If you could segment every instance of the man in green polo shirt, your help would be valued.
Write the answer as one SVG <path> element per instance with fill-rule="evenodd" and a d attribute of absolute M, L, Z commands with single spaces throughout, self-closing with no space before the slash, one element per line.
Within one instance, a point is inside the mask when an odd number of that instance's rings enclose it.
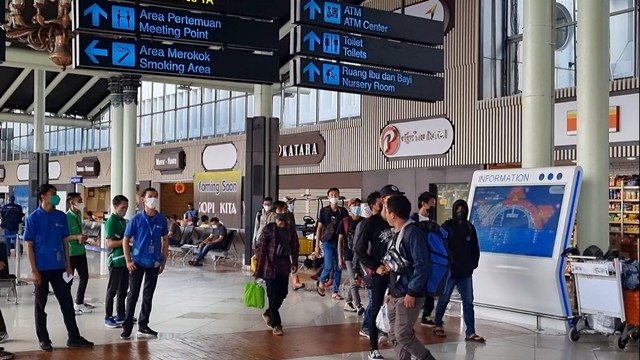
<path fill-rule="evenodd" d="M 84 299 L 89 277 L 88 266 L 85 247 L 88 237 L 82 234 L 82 217 L 84 205 L 81 194 L 76 192 L 72 192 L 67 195 L 67 206 L 68 210 L 66 214 L 68 222 L 70 236 L 69 245 L 70 263 L 73 272 L 77 271 L 80 280 L 74 305 L 75 314 L 80 315 L 93 312 L 84 304 Z"/>
<path fill-rule="evenodd" d="M 105 302 L 105 327 L 110 328 L 119 328 L 125 319 L 125 303 L 129 282 L 129 274 L 126 263 L 122 246 L 124 233 L 127 223 L 124 217 L 128 208 L 128 199 L 122 195 L 117 195 L 112 199 L 113 212 L 107 221 L 105 227 L 105 236 L 107 240 L 107 245 L 111 250 L 107 263 L 110 272 Z M 117 313 L 114 318 L 113 311 L 114 299 L 117 294 Z"/>

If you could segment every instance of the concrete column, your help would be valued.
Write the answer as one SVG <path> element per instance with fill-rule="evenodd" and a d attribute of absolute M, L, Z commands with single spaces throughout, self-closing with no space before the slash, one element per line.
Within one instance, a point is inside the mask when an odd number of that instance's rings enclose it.
<path fill-rule="evenodd" d="M 609 151 L 608 115 L 609 101 L 609 59 L 610 7 L 609 0 L 578 0 L 579 20 L 577 31 L 577 164 L 583 168 L 583 179 L 577 215 L 578 233 L 577 239 L 581 249 L 594 244 L 606 251 L 609 246 L 608 201 Z"/>
<path fill-rule="evenodd" d="M 271 165 L 271 154 L 268 149 L 270 149 L 273 141 L 269 127 L 269 118 L 273 117 L 273 98 L 271 85 L 254 85 L 254 117 L 264 117 L 268 120 L 266 121 L 264 151 L 265 155 L 264 170 L 264 193 L 273 196 L 277 196 L 277 194 L 269 192 L 273 184 L 272 173 L 275 169 Z"/>
<path fill-rule="evenodd" d="M 121 79 L 118 75 L 117 77 L 111 77 L 109 83 L 109 89 L 111 93 L 111 105 L 110 109 L 111 113 L 111 197 L 122 194 L 123 192 L 123 114 L 123 99 L 121 83 Z"/>
<path fill-rule="evenodd" d="M 128 220 L 136 213 L 136 189 L 137 177 L 136 154 L 137 144 L 136 140 L 137 130 L 137 92 L 140 85 L 140 76 L 124 75 L 121 82 L 124 106 L 123 113 L 123 157 L 122 166 L 123 170 L 122 191 L 123 195 L 129 199 L 129 208 L 127 214 Z"/>
<path fill-rule="evenodd" d="M 44 70 L 34 70 L 34 120 L 33 124 L 34 136 L 34 147 L 33 151 L 36 153 L 40 153 L 44 152 L 45 117 L 46 85 L 46 76 Z"/>
<path fill-rule="evenodd" d="M 548 167 L 553 165 L 553 152 L 554 140 L 553 136 L 554 108 L 554 66 L 555 62 L 554 53 L 555 49 L 554 38 L 554 0 L 524 0 L 523 66 L 522 125 L 522 168 Z"/>

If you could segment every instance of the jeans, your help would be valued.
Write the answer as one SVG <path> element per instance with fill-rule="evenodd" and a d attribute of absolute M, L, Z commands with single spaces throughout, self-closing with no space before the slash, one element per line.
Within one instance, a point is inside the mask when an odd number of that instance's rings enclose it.
<path fill-rule="evenodd" d="M 70 256 L 70 262 L 72 270 L 77 271 L 79 277 L 79 281 L 75 303 L 75 304 L 79 305 L 84 304 L 84 299 L 89 277 L 88 266 L 86 254 Z"/>
<path fill-rule="evenodd" d="M 153 296 L 156 286 L 160 268 L 149 268 L 136 264 L 136 270 L 130 272 L 129 279 L 130 285 L 126 300 L 126 316 L 123 325 L 123 330 L 131 331 L 133 327 L 133 322 L 136 305 L 142 285 L 142 281 L 144 276 L 144 285 L 140 315 L 138 322 L 138 328 L 144 328 L 148 327 L 149 319 L 152 306 Z"/>
<path fill-rule="evenodd" d="M 378 340 L 379 330 L 376 325 L 376 318 L 383 304 L 385 294 L 390 282 L 390 278 L 388 274 L 383 276 L 373 273 L 371 280 L 371 293 L 372 295 L 370 300 L 371 308 L 368 325 L 369 327 L 370 350 L 378 350 Z"/>
<path fill-rule="evenodd" d="M 81 337 L 77 326 L 71 293 L 71 283 L 67 283 L 63 278 L 64 269 L 56 269 L 54 270 L 39 271 L 41 280 L 40 285 L 35 287 L 35 317 L 36 331 L 39 342 L 50 341 L 49 334 L 46 327 L 47 317 L 45 310 L 49 292 L 49 284 L 50 284 L 58 301 L 63 317 L 64 322 L 68 333 L 68 339 L 73 341 Z"/>
<path fill-rule="evenodd" d="M 195 261 L 197 262 L 201 262 L 209 251 L 217 249 L 223 249 L 223 247 L 222 243 L 216 243 L 212 244 L 209 244 L 199 248 L 199 251 Z"/>
<path fill-rule="evenodd" d="M 350 285 L 348 294 L 347 299 L 348 302 L 353 302 L 356 306 L 361 305 L 361 300 L 358 287 L 355 278 L 355 271 L 353 267 L 353 262 L 349 260 L 345 261 L 347 272 L 349 279 L 349 285 Z"/>
<path fill-rule="evenodd" d="M 388 315 L 390 326 L 389 337 L 392 341 L 394 345 L 394 351 L 398 360 L 410 360 L 412 355 L 418 359 L 427 359 L 430 353 L 417 338 L 413 328 L 424 302 L 425 298 L 423 297 L 415 299 L 415 306 L 411 308 L 404 307 L 404 296 L 397 298 L 392 298 L 388 303 Z"/>
<path fill-rule="evenodd" d="M 464 278 L 451 278 L 450 287 L 447 292 L 438 298 L 438 302 L 436 308 L 435 317 L 434 321 L 437 327 L 442 327 L 443 323 L 443 317 L 448 303 L 449 303 L 451 294 L 455 285 L 457 288 L 462 300 L 463 314 L 463 318 L 466 328 L 465 333 L 467 338 L 476 333 L 475 332 L 475 320 L 473 302 L 473 288 L 472 277 L 471 276 Z"/>
<path fill-rule="evenodd" d="M 324 284 L 329 278 L 331 272 L 333 272 L 333 293 L 339 293 L 342 271 L 338 265 L 338 254 L 337 245 L 331 243 L 327 241 L 323 245 L 324 259 L 325 257 L 323 269 L 320 280 L 321 284 Z"/>
<path fill-rule="evenodd" d="M 117 313 L 116 315 L 124 317 L 126 313 L 125 300 L 126 299 L 129 281 L 129 270 L 125 267 L 115 267 L 111 266 L 109 272 L 110 270 L 105 302 L 105 320 L 113 316 L 114 299 L 117 294 Z"/>
<path fill-rule="evenodd" d="M 364 313 L 362 325 L 362 329 L 367 329 L 368 331 L 369 325 L 369 319 L 372 307 L 372 292 L 370 286 L 367 290 L 369 299 L 369 301 L 366 308 Z"/>
<path fill-rule="evenodd" d="M 432 315 L 434 308 L 435 304 L 434 297 L 428 296 L 427 296 L 424 303 L 422 317 L 428 317 Z"/>
<path fill-rule="evenodd" d="M 6 245 L 7 256 L 11 255 L 10 254 L 10 251 L 12 247 L 16 248 L 16 254 L 19 251 L 15 244 L 17 244 L 17 231 L 11 230 L 5 228 L 4 231 L 4 238 Z"/>
<path fill-rule="evenodd" d="M 269 316 L 271 320 L 269 325 L 273 327 L 280 326 L 282 325 L 282 323 L 279 310 L 288 293 L 288 274 L 278 274 L 277 272 L 275 279 L 265 279 L 267 289 L 268 307 L 263 314 Z"/>

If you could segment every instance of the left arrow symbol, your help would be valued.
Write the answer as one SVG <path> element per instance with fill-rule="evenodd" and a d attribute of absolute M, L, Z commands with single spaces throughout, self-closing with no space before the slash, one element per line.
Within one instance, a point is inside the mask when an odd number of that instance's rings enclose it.
<path fill-rule="evenodd" d="M 99 62 L 96 56 L 108 56 L 108 50 L 106 49 L 96 48 L 99 42 L 99 40 L 94 40 L 86 47 L 85 52 L 94 64 L 98 64 Z"/>
<path fill-rule="evenodd" d="M 91 15 L 92 17 L 92 26 L 99 26 L 100 21 L 100 17 L 104 17 L 106 19 L 108 18 L 108 14 L 96 3 L 94 3 L 94 4 L 88 7 L 84 12 L 84 16 Z"/>

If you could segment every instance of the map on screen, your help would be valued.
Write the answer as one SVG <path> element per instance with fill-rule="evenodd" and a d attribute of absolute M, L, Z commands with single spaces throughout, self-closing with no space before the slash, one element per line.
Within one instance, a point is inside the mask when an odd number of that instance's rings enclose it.
<path fill-rule="evenodd" d="M 476 228 L 479 240 L 480 250 L 484 252 L 542 257 L 552 257 L 564 193 L 565 185 L 537 185 L 535 186 L 498 186 L 476 187 L 470 216 L 470 220 Z"/>

